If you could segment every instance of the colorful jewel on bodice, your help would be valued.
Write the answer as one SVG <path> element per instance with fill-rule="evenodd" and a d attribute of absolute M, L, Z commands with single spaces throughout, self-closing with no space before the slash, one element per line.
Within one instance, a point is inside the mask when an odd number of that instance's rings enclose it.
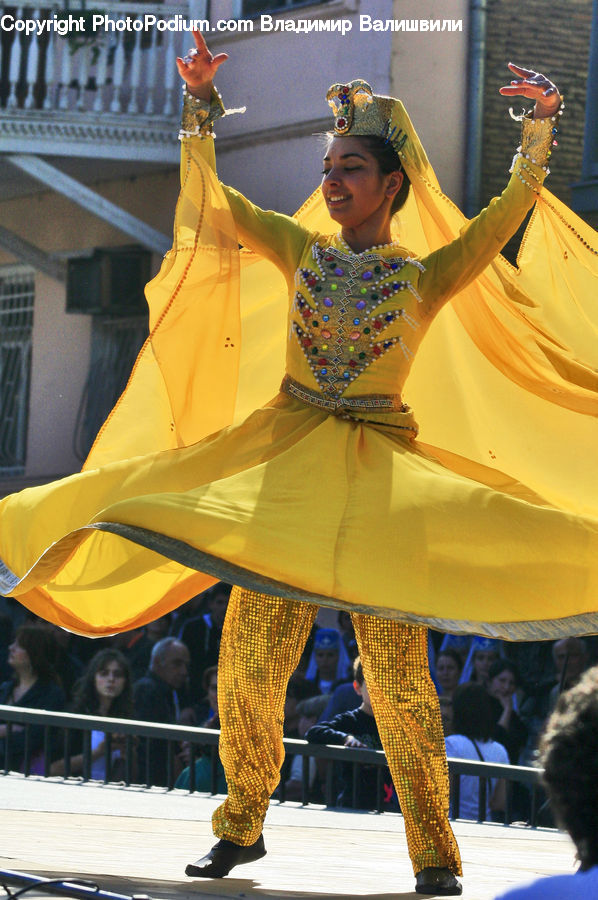
<path fill-rule="evenodd" d="M 396 331 L 385 339 L 384 334 L 393 323 L 402 323 L 414 330 L 419 327 L 418 321 L 401 306 L 388 308 L 388 302 L 406 290 L 420 299 L 410 280 L 399 280 L 398 273 L 409 262 L 418 265 L 415 261 L 401 258 L 384 259 L 374 253 L 360 254 L 346 254 L 331 247 L 323 250 L 316 243 L 312 249 L 316 269 L 301 268 L 296 274 L 297 288 L 292 327 L 317 382 L 324 394 L 340 397 L 350 383 L 360 376 L 371 363 L 398 345 L 408 361 L 414 355 Z"/>

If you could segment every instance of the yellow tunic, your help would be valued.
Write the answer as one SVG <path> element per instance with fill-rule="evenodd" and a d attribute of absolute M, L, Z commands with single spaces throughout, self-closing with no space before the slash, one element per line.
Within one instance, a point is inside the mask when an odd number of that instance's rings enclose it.
<path fill-rule="evenodd" d="M 484 449 L 468 460 L 456 441 L 442 449 L 415 441 L 414 421 L 402 395 L 417 349 L 442 305 L 485 269 L 536 199 L 529 180 L 541 181 L 543 171 L 519 160 L 506 190 L 450 243 L 417 258 L 401 243 L 358 254 L 312 223 L 322 214 L 313 198 L 296 219 L 260 210 L 230 188 L 220 189 L 203 155 L 212 161 L 211 142 L 196 137 L 183 142 L 183 189 L 177 210 L 174 247 L 148 292 L 153 332 L 139 359 L 126 393 L 105 426 L 81 474 L 4 499 L 0 505 L 0 590 L 15 595 L 39 614 L 71 629 L 100 634 L 126 629 L 160 615 L 220 578 L 255 590 L 461 630 L 525 639 L 596 630 L 598 525 L 594 500 L 583 508 L 592 484 L 563 490 L 547 478 L 521 480 L 520 472 L 535 469 L 523 452 L 507 476 Z M 458 412 L 461 392 L 481 390 L 493 380 L 475 342 L 498 343 L 507 331 L 501 304 L 516 293 L 502 264 L 487 277 L 486 295 L 504 293 L 495 307 L 456 305 L 453 318 L 443 318 L 442 354 L 463 347 L 463 381 L 458 358 L 450 368 L 426 362 L 427 379 L 414 380 L 415 410 L 452 390 Z M 555 416 L 572 408 L 594 426 L 591 379 L 578 377 L 574 391 L 557 390 L 536 364 L 539 343 L 526 357 L 507 342 L 494 353 L 506 355 L 509 383 L 520 394 L 524 380 L 535 383 L 533 403 L 545 388 Z M 254 254 L 242 254 L 239 276 L 238 240 L 277 266 L 285 278 L 289 298 L 287 324 L 281 316 L 280 281 Z M 272 377 L 283 378 L 283 390 L 247 416 L 255 396 L 272 394 Z M 495 397 L 488 395 L 476 406 L 492 419 Z M 454 412 L 436 402 L 439 423 Z M 460 215 L 444 197 L 448 218 Z M 439 221 L 437 244 L 447 231 Z M 472 377 L 470 351 L 478 365 Z"/>

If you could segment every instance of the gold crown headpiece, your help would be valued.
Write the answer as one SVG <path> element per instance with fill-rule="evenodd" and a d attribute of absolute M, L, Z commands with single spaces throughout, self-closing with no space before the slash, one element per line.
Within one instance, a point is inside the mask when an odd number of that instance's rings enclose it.
<path fill-rule="evenodd" d="M 394 98 L 374 94 L 370 85 L 365 80 L 357 79 L 344 84 L 336 83 L 329 88 L 326 98 L 334 114 L 334 134 L 342 136 L 374 135 L 382 138 L 390 143 L 408 172 L 414 170 L 425 176 L 429 170 L 429 163 L 423 147 L 402 102 Z"/>

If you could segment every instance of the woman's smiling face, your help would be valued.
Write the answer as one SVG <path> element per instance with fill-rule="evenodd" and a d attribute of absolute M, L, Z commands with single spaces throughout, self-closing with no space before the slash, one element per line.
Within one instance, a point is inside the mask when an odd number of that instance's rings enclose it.
<path fill-rule="evenodd" d="M 402 173 L 397 171 L 387 175 L 382 174 L 377 160 L 365 147 L 364 143 L 357 137 L 345 137 L 335 136 L 330 140 L 323 162 L 322 193 L 331 217 L 344 228 L 357 229 L 374 217 L 384 217 L 385 206 L 390 219 L 390 204 L 402 181 Z"/>

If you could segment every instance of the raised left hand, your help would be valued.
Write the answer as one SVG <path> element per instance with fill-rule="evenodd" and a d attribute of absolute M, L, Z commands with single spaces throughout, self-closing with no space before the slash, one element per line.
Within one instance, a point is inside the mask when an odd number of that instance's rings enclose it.
<path fill-rule="evenodd" d="M 180 76 L 186 82 L 188 91 L 196 97 L 209 101 L 213 84 L 213 79 L 220 65 L 228 59 L 228 55 L 224 53 L 212 55 L 201 32 L 196 30 L 192 32 L 196 47 L 190 49 L 186 57 L 176 57 L 176 63 Z"/>
<path fill-rule="evenodd" d="M 506 96 L 523 96 L 535 101 L 534 118 L 547 118 L 553 116 L 560 106 L 561 100 L 559 92 L 555 84 L 542 74 L 530 69 L 520 67 L 512 63 L 508 63 L 509 68 L 518 78 L 512 80 L 510 84 L 500 88 L 499 92 Z"/>

